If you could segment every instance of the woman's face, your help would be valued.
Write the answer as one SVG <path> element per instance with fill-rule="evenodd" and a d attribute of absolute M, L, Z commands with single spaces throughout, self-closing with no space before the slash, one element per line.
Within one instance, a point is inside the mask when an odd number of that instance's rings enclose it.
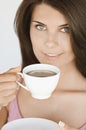
<path fill-rule="evenodd" d="M 73 63 L 74 59 L 74 54 L 72 50 L 70 37 L 70 33 L 69 26 L 66 19 L 63 14 L 53 8 L 52 7 L 45 4 L 39 4 L 41 5 L 37 5 L 34 10 L 32 16 L 30 28 L 30 35 L 32 43 L 33 50 L 35 55 L 41 64 L 42 63 L 46 63 L 54 65 L 60 67 L 58 68 L 64 67 L 68 65 Z"/>

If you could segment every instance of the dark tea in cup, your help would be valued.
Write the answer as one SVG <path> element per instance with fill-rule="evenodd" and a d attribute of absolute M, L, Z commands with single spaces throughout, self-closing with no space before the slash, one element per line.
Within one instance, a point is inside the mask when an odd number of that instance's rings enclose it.
<path fill-rule="evenodd" d="M 32 70 L 34 71 L 29 71 L 27 74 L 31 76 L 40 77 L 47 77 L 51 76 L 56 75 L 56 72 L 48 70 Z"/>

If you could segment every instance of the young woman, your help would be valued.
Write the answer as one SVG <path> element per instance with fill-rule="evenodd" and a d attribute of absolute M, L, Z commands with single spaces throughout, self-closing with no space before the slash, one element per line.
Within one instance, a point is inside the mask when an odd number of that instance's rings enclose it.
<path fill-rule="evenodd" d="M 8 118 L 8 122 L 19 118 L 30 117 L 39 117 L 49 119 L 57 122 L 64 121 L 59 123 L 60 125 L 60 130 L 76 130 L 80 129 L 85 130 L 86 128 L 86 85 L 86 38 L 86 0 L 81 1 L 75 0 L 52 0 L 54 1 L 46 0 L 23 0 L 18 10 L 15 21 L 15 25 L 17 33 L 19 38 L 22 56 L 22 68 L 30 64 L 39 63 L 45 63 L 54 65 L 60 68 L 61 74 L 59 82 L 56 89 L 50 98 L 45 100 L 38 100 L 31 97 L 30 93 L 22 88 L 16 90 L 20 87 L 16 84 L 16 80 L 22 80 L 16 73 L 20 71 L 19 67 L 1 75 L 2 77 L 0 83 L 4 86 L 3 91 L 8 92 L 7 97 L 14 95 L 17 90 L 17 95 L 15 99 L 9 104 L 8 109 L 9 113 Z M 10 100 L 15 97 L 11 97 Z M 4 94 L 1 96 L 4 97 Z"/>

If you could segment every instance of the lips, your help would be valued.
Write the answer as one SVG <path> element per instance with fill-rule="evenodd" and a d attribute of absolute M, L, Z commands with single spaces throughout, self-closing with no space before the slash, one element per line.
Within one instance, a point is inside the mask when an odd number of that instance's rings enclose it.
<path fill-rule="evenodd" d="M 56 54 L 55 54 L 50 53 L 46 55 L 50 56 L 57 56 L 57 54 Z"/>
<path fill-rule="evenodd" d="M 64 53 L 55 54 L 57 53 L 44 53 L 44 55 L 48 58 L 56 58 L 63 54 Z"/>
<path fill-rule="evenodd" d="M 57 54 L 53 54 L 49 53 L 50 54 L 45 54 L 49 57 L 57 57 L 58 55 Z"/>
<path fill-rule="evenodd" d="M 49 58 L 54 58 L 58 57 L 58 54 L 50 53 L 45 53 L 45 56 Z"/>

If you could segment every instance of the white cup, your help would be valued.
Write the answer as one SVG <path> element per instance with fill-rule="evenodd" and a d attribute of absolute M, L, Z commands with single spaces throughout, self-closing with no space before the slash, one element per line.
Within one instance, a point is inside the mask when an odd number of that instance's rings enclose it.
<path fill-rule="evenodd" d="M 17 82 L 20 86 L 29 91 L 30 91 L 30 92 L 32 96 L 33 97 L 39 99 L 46 99 L 50 97 L 52 93 L 55 89 L 59 80 L 60 75 L 60 71 L 59 68 L 58 68 L 55 66 L 47 64 L 31 64 L 33 65 L 29 65 L 24 68 L 22 73 L 18 73 L 24 78 L 25 86 L 23 85 L 19 82 Z M 45 71 L 49 72 L 53 72 L 54 74 L 50 76 L 46 76 L 42 77 L 38 76 L 33 76 L 26 73 L 28 73 L 32 71 L 32 72 L 37 71 L 39 72 L 40 71 L 42 70 L 42 72 L 46 72 Z"/>

